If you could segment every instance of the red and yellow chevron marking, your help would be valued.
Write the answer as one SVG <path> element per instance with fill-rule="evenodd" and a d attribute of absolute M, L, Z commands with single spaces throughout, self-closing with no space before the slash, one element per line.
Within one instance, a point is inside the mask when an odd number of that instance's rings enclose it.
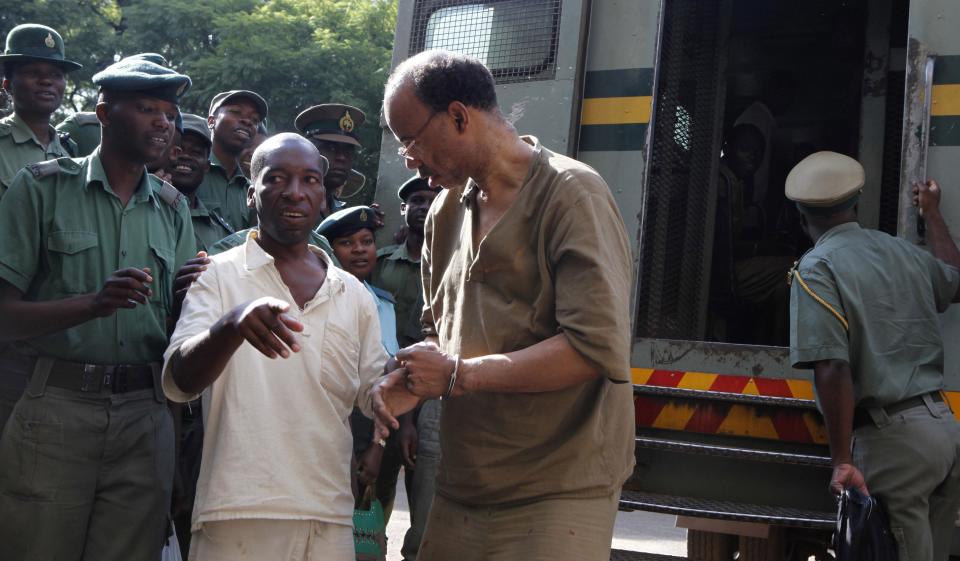
<path fill-rule="evenodd" d="M 637 426 L 712 434 L 718 434 L 821 444 L 827 444 L 826 431 L 819 413 L 809 410 L 765 407 L 745 404 L 704 401 L 700 403 L 664 397 L 635 396 L 635 413 Z M 632 368 L 632 384 L 766 396 L 813 400 L 813 387 L 810 381 L 793 379 L 775 379 L 710 373 Z M 960 420 L 960 392 L 943 392 L 955 415 Z"/>
<path fill-rule="evenodd" d="M 704 401 L 699 403 L 662 397 L 635 396 L 636 422 L 637 426 L 695 432 L 823 444 L 827 443 L 826 432 L 819 415 L 813 411 L 800 409 L 759 407 L 746 404 Z M 806 399 L 813 399 L 812 383 L 802 380 L 776 379 L 697 372 L 689 372 L 633 368 L 632 373 L 633 384 L 767 396 Z"/>

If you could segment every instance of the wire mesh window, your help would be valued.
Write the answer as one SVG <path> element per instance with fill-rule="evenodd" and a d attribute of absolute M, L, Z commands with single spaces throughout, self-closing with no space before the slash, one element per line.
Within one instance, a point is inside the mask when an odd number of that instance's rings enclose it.
<path fill-rule="evenodd" d="M 475 56 L 489 66 L 498 84 L 550 79 L 555 75 L 556 56 L 560 19 L 561 0 L 490 0 L 483 2 L 456 0 L 422 0 L 417 3 L 411 37 L 410 56 L 431 49 L 445 49 Z"/>

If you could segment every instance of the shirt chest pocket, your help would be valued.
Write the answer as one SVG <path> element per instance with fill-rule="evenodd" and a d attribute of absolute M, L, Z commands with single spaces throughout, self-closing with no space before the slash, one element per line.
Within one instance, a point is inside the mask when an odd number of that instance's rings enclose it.
<path fill-rule="evenodd" d="M 75 231 L 57 231 L 49 234 L 47 240 L 47 252 L 50 262 L 51 276 L 56 279 L 63 292 L 70 294 L 84 294 L 96 291 L 104 280 L 101 269 L 101 257 L 98 252 L 99 240 L 97 232 Z"/>
<path fill-rule="evenodd" d="M 150 254 L 155 262 L 155 266 L 151 270 L 151 275 L 154 280 L 152 288 L 154 292 L 151 301 L 157 305 L 161 306 L 165 311 L 169 311 L 172 306 L 173 291 L 174 263 L 173 251 L 164 247 L 152 244 L 150 246 Z"/>

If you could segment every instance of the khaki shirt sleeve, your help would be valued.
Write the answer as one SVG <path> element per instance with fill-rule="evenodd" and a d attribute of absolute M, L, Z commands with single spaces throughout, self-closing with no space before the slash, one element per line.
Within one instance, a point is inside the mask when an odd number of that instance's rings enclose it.
<path fill-rule="evenodd" d="M 795 278 L 791 285 L 790 316 L 791 323 L 790 336 L 790 360 L 795 368 L 812 369 L 815 363 L 824 360 L 844 360 L 849 362 L 849 342 L 847 330 L 838 318 L 825 306 L 808 293 Z M 818 260 L 811 265 L 800 270 L 799 274 L 810 290 L 835 310 L 846 318 L 833 275 L 826 263 Z"/>
<path fill-rule="evenodd" d="M 43 247 L 41 230 L 43 222 L 41 195 L 29 172 L 21 170 L 15 178 L 10 188 L 0 202 L 0 278 L 8 282 L 22 292 L 27 292 L 40 267 L 40 255 Z"/>
<path fill-rule="evenodd" d="M 384 366 L 389 358 L 382 341 L 379 317 L 376 306 L 372 298 L 367 297 L 365 289 L 358 303 L 361 308 L 358 318 L 358 339 L 360 346 L 358 371 L 360 382 L 359 390 L 356 401 L 356 406 L 360 408 L 364 415 L 370 418 L 374 417 L 372 402 L 371 390 L 374 383 L 383 373 Z"/>
<path fill-rule="evenodd" d="M 924 259 L 928 268 L 935 299 L 937 310 L 941 313 L 945 312 L 952 302 L 960 286 L 960 271 L 956 268 L 938 259 L 926 252 L 920 252 L 924 255 Z"/>
<path fill-rule="evenodd" d="M 164 392 L 168 399 L 175 402 L 185 402 L 195 400 L 200 394 L 190 394 L 182 391 L 172 378 L 170 367 L 170 358 L 187 340 L 211 328 L 225 313 L 222 304 L 216 263 L 211 263 L 208 267 L 191 286 L 184 301 L 182 311 L 164 356 L 164 364 L 162 376 L 162 384 Z"/>
<path fill-rule="evenodd" d="M 614 382 L 628 382 L 630 378 L 630 292 L 632 285 L 632 263 L 630 247 L 624 224 L 607 187 L 599 177 L 591 174 L 576 174 L 563 179 L 574 184 L 560 187 L 560 191 L 577 193 L 564 198 L 555 205 L 546 222 L 548 260 L 552 270 L 556 296 L 556 321 L 572 346 L 605 377 Z"/>

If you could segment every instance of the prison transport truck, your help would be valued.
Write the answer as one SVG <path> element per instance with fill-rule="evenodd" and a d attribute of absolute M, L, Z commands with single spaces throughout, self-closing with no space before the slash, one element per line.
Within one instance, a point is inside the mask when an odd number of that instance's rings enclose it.
<path fill-rule="evenodd" d="M 810 372 L 791 369 L 783 321 L 767 321 L 772 308 L 749 302 L 751 275 L 736 274 L 742 257 L 796 260 L 809 245 L 797 228 L 795 210 L 783 198 L 784 177 L 798 160 L 815 150 L 835 150 L 861 160 L 867 173 L 858 213 L 861 224 L 923 244 L 923 228 L 911 204 L 911 182 L 926 176 L 938 179 L 944 189 L 943 211 L 954 233 L 960 230 L 960 3 L 953 0 L 546 0 L 400 0 L 392 64 L 429 48 L 443 48 L 475 55 L 492 68 L 502 109 L 519 131 L 594 167 L 610 186 L 633 240 L 635 279 L 632 372 L 636 407 L 635 472 L 622 491 L 621 508 L 673 514 L 688 531 L 688 557 L 705 561 L 738 559 L 830 559 L 827 545 L 837 506 L 828 492 L 830 467 L 825 428 L 814 404 Z M 742 123 L 761 131 L 765 146 L 752 177 L 742 185 L 743 203 L 730 198 L 730 154 L 722 154 L 724 139 Z M 376 198 L 390 220 L 399 215 L 395 188 L 411 175 L 397 156 L 398 143 L 382 121 L 383 135 Z M 960 410 L 960 345 L 947 345 L 946 394 L 955 411 Z M 958 341 L 960 317 L 955 309 L 943 315 L 945 341 Z M 727 217 L 739 215 L 743 227 L 734 232 Z M 613 558 L 643 558 L 639 555 L 614 551 Z M 383 233 L 385 242 L 397 226 L 395 219 Z"/>

